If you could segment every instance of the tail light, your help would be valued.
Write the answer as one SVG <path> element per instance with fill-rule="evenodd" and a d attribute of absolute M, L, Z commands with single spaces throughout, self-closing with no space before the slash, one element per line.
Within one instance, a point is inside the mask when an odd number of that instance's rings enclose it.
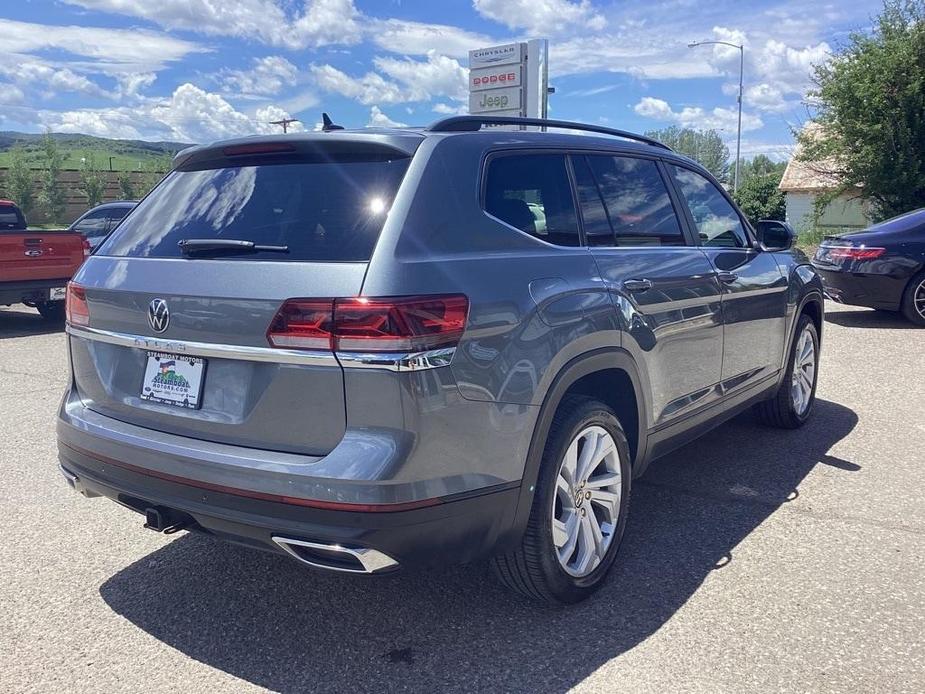
<path fill-rule="evenodd" d="M 85 257 L 91 255 L 92 248 L 90 243 L 87 237 L 82 237 L 82 243 L 83 253 Z"/>
<path fill-rule="evenodd" d="M 836 260 L 870 260 L 878 258 L 885 254 L 886 249 L 881 247 L 867 247 L 861 246 L 857 247 L 841 246 L 835 246 L 827 248 L 828 258 Z"/>
<path fill-rule="evenodd" d="M 301 349 L 325 349 L 347 352 L 415 352 L 456 345 L 464 332 L 468 310 L 468 298 L 462 295 L 442 295 L 438 296 L 383 298 L 344 298 L 331 300 L 291 299 L 285 302 L 274 317 L 267 334 L 268 342 L 275 347 Z"/>
<path fill-rule="evenodd" d="M 90 317 L 88 304 L 87 304 L 85 288 L 73 282 L 68 282 L 66 292 L 66 319 L 69 324 L 76 325 L 88 325 Z"/>

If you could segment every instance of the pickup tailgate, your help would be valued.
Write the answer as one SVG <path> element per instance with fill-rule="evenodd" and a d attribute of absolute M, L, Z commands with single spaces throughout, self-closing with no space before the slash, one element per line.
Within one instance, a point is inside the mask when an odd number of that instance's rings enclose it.
<path fill-rule="evenodd" d="M 42 280 L 65 280 L 71 278 L 84 261 L 84 239 L 79 233 L 64 231 L 0 231 L 0 282 L 12 282 Z"/>

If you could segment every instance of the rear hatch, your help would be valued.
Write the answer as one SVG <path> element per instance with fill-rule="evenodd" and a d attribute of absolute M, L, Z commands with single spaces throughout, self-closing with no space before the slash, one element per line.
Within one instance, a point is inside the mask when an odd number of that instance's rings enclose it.
<path fill-rule="evenodd" d="M 56 279 L 65 280 L 71 277 L 84 260 L 84 240 L 79 234 L 63 231 L 6 231 L 0 228 L 0 282 L 28 281 Z"/>
<path fill-rule="evenodd" d="M 183 159 L 161 184 L 133 210 L 77 276 L 77 290 L 69 300 L 72 355 L 77 393 L 88 407 L 110 417 L 158 431 L 250 447 L 316 455 L 326 454 L 341 440 L 346 424 L 342 368 L 323 343 L 304 350 L 274 348 L 266 335 L 284 300 L 295 297 L 326 298 L 355 296 L 360 292 L 367 264 L 418 141 L 386 144 L 369 136 L 319 136 L 296 141 L 274 140 L 201 149 Z"/>

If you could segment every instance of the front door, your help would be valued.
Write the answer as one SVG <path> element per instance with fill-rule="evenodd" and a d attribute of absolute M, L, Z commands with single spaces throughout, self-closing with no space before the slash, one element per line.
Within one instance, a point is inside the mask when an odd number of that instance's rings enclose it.
<path fill-rule="evenodd" d="M 590 154 L 571 156 L 587 244 L 610 291 L 623 331 L 623 346 L 644 369 L 650 395 L 647 428 L 657 427 L 678 418 L 718 398 L 722 354 L 721 289 L 705 254 L 686 237 L 659 166 L 654 160 L 625 156 Z"/>
<path fill-rule="evenodd" d="M 723 310 L 724 340 L 722 374 L 723 390 L 728 391 L 761 379 L 780 369 L 786 339 L 787 281 L 772 253 L 761 251 L 753 241 L 743 220 L 723 191 L 711 181 L 693 170 L 673 165 L 668 165 L 681 196 L 687 205 L 691 224 L 697 232 L 702 249 L 706 253 L 723 288 Z"/>

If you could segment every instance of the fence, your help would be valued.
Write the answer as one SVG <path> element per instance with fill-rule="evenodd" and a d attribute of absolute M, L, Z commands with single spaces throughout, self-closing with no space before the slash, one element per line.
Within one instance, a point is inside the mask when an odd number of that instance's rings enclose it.
<path fill-rule="evenodd" d="M 88 202 L 86 196 L 80 189 L 80 171 L 75 169 L 61 170 L 58 181 L 65 194 L 65 207 L 64 218 L 60 220 L 48 220 L 41 210 L 35 208 L 28 216 L 28 223 L 33 224 L 42 224 L 54 222 L 70 223 L 88 209 Z M 115 172 L 104 171 L 100 172 L 104 179 L 103 202 L 121 199 L 122 195 L 118 179 L 125 174 L 129 176 L 136 198 L 141 197 L 149 188 L 159 175 L 146 171 Z M 34 194 L 36 198 L 42 189 L 41 170 L 33 169 Z M 9 197 L 5 184 L 8 169 L 0 168 L 0 197 Z"/>

